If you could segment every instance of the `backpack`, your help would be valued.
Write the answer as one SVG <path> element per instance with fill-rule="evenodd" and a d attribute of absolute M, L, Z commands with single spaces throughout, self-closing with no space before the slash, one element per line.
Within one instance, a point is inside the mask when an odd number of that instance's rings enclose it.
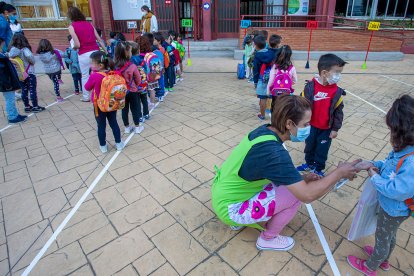
<path fill-rule="evenodd" d="M 96 93 L 94 100 L 95 113 L 98 117 L 98 108 L 103 112 L 109 112 L 123 109 L 125 106 L 125 99 L 127 91 L 127 87 L 125 79 L 121 76 L 119 72 L 110 71 L 112 72 L 106 73 L 100 72 L 98 73 L 104 76 L 101 85 L 101 89 L 100 93 L 99 98 L 96 98 Z"/>
<path fill-rule="evenodd" d="M 246 75 L 246 72 L 244 63 L 239 63 L 237 67 L 237 78 L 240 79 L 245 79 Z"/>
<path fill-rule="evenodd" d="M 148 82 L 152 83 L 156 82 L 160 79 L 161 75 L 161 67 L 160 60 L 157 55 L 152 52 L 146 53 L 144 59 L 148 67 L 149 71 L 148 75 L 147 76 Z"/>
<path fill-rule="evenodd" d="M 64 69 L 65 71 L 65 68 L 62 57 L 59 51 L 58 50 L 54 50 L 54 52 L 58 59 L 61 67 L 63 71 Z"/>
<path fill-rule="evenodd" d="M 147 74 L 144 68 L 145 68 L 146 64 L 144 59 L 141 64 L 142 65 L 137 66 L 139 72 L 141 76 L 141 82 L 138 87 L 138 92 L 141 93 L 146 93 L 148 88 Z"/>
<path fill-rule="evenodd" d="M 414 198 L 409 198 L 404 201 L 408 208 L 409 208 L 411 216 L 414 217 Z M 403 163 L 405 159 L 409 156 L 414 155 L 414 152 L 411 152 L 411 153 L 404 155 L 399 161 L 396 168 L 396 174 L 397 174 Z"/>
<path fill-rule="evenodd" d="M 67 48 L 66 51 L 67 58 L 70 60 L 71 58 L 71 48 Z M 70 69 L 68 68 L 70 68 L 70 64 L 65 60 L 66 68 Z"/>
<path fill-rule="evenodd" d="M 276 75 L 273 83 L 272 86 L 271 92 L 272 96 L 275 96 L 283 94 L 288 94 L 292 93 L 292 80 L 290 74 L 291 71 L 293 67 L 294 66 L 290 65 L 287 70 L 282 70 L 278 68 L 277 69 Z"/>
<path fill-rule="evenodd" d="M 180 52 L 176 49 L 173 50 L 173 51 L 175 59 L 175 65 L 178 65 L 179 64 L 181 59 L 180 54 Z"/>
<path fill-rule="evenodd" d="M 24 67 L 24 63 L 22 59 L 20 57 L 16 56 L 15 58 L 11 58 L 9 59 L 15 68 L 19 79 L 19 81 L 24 81 L 28 76 L 28 71 L 30 67 L 30 63 L 27 68 Z"/>
<path fill-rule="evenodd" d="M 260 71 L 260 78 L 261 78 L 263 83 L 265 84 L 268 83 L 270 77 L 270 73 L 272 66 L 273 65 L 269 63 L 267 64 L 262 64 Z"/>
<path fill-rule="evenodd" d="M 170 60 L 168 52 L 164 49 L 160 50 L 162 49 L 159 50 L 163 53 L 164 59 L 164 68 L 168 68 L 170 64 Z"/>

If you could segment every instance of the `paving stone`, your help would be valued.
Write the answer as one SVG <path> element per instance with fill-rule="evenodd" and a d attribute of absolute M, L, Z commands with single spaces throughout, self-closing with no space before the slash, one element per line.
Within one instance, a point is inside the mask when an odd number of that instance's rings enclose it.
<path fill-rule="evenodd" d="M 172 225 L 176 222 L 172 216 L 167 212 L 164 212 L 151 220 L 142 225 L 142 228 L 146 235 L 151 238 Z"/>
<path fill-rule="evenodd" d="M 396 246 L 390 258 L 390 264 L 396 268 L 402 271 L 404 274 L 409 275 L 413 275 L 414 273 L 414 268 L 412 264 L 412 260 L 414 260 L 414 254 L 406 250 L 405 250 L 398 246 Z"/>
<path fill-rule="evenodd" d="M 200 182 L 191 175 L 182 169 L 181 168 L 177 170 L 166 175 L 175 185 L 185 192 L 186 192 L 200 185 Z"/>
<path fill-rule="evenodd" d="M 167 203 L 181 195 L 182 195 L 182 191 L 181 191 L 166 178 L 165 176 L 154 169 L 151 169 L 135 177 L 139 184 L 153 197 L 162 205 Z"/>
<path fill-rule="evenodd" d="M 165 159 L 161 161 L 154 164 L 155 168 L 157 168 L 161 173 L 166 174 L 175 170 L 183 166 L 192 162 L 192 160 L 182 153 L 175 155 Z"/>
<path fill-rule="evenodd" d="M 27 167 L 32 181 L 35 182 L 48 178 L 57 174 L 58 172 L 55 166 L 55 165 L 49 155 L 47 154 L 48 155 L 43 155 L 33 158 L 26 160 Z"/>
<path fill-rule="evenodd" d="M 40 260 L 38 264 L 34 268 L 32 272 L 33 275 L 63 275 L 68 274 L 76 270 L 86 264 L 87 262 L 86 258 L 81 249 L 78 243 L 73 243 L 65 247 L 54 252 Z"/>
<path fill-rule="evenodd" d="M 258 252 L 256 248 L 256 242 L 259 235 L 258 231 L 252 228 L 246 228 L 239 233 L 224 246 L 218 253 L 223 260 L 225 261 L 237 271 L 239 271 L 248 263 L 257 256 Z"/>
<path fill-rule="evenodd" d="M 9 266 L 8 261 L 7 259 L 0 261 L 0 274 L 3 275 L 7 275 L 8 272 L 9 274 L 9 268 L 10 270 Z"/>
<path fill-rule="evenodd" d="M 88 254 L 104 245 L 118 237 L 118 236 L 111 224 L 106 224 L 106 225 L 93 232 L 82 238 L 79 241 L 85 253 Z"/>
<path fill-rule="evenodd" d="M 182 169 L 189 173 L 191 173 L 201 168 L 202 168 L 202 166 L 196 162 L 191 162 L 193 163 L 190 163 L 182 167 Z"/>
<path fill-rule="evenodd" d="M 118 191 L 114 187 L 110 187 L 106 189 L 96 193 L 94 195 L 100 205 L 103 209 L 106 214 L 108 215 L 119 210 L 120 209 L 124 207 L 128 204 Z"/>
<path fill-rule="evenodd" d="M 207 181 L 212 181 L 215 175 L 212 171 L 207 169 L 203 167 L 201 167 L 201 168 L 193 172 L 191 172 L 191 175 L 195 177 L 197 179 L 202 183 L 209 182 Z"/>
<path fill-rule="evenodd" d="M 43 219 L 37 202 L 35 194 L 33 189 L 27 189 L 25 190 L 2 199 L 3 204 L 6 230 L 7 235 L 11 234 L 35 223 L 39 222 Z"/>
<path fill-rule="evenodd" d="M 3 198 L 22 191 L 32 187 L 31 181 L 29 177 L 30 176 L 24 175 L 22 177 L 11 180 L 0 184 L 0 198 Z"/>
<path fill-rule="evenodd" d="M 346 217 L 345 215 L 331 207 L 319 201 L 315 201 L 311 204 L 314 210 L 320 224 L 324 226 L 333 231 L 335 231 L 345 219 Z"/>
<path fill-rule="evenodd" d="M 309 276 L 313 275 L 317 275 L 317 274 L 302 263 L 297 259 L 296 258 L 292 258 L 285 267 L 281 270 L 279 274 L 282 275 L 309 275 Z"/>
<path fill-rule="evenodd" d="M 197 228 L 213 217 L 214 215 L 210 210 L 203 205 L 193 197 L 185 193 L 183 196 L 169 203 L 165 207 L 169 212 L 186 230 L 190 232 Z"/>
<path fill-rule="evenodd" d="M 192 190 L 190 193 L 200 201 L 203 203 L 204 203 L 211 199 L 211 186 L 210 182 L 207 182 Z"/>
<path fill-rule="evenodd" d="M 6 237 L 4 227 L 4 222 L 1 222 L 0 225 L 0 244 L 2 244 L 6 243 Z"/>
<path fill-rule="evenodd" d="M 1 245 L 0 246 L 0 260 L 4 260 L 4 259 L 8 258 L 7 247 L 7 245 L 5 244 Z"/>
<path fill-rule="evenodd" d="M 209 137 L 205 139 L 196 144 L 202 147 L 211 153 L 216 155 L 228 149 L 229 148 L 227 145 L 212 137 Z"/>
<path fill-rule="evenodd" d="M 166 263 L 153 273 L 150 275 L 155 276 L 162 276 L 167 275 L 172 276 L 177 275 L 177 276 L 179 275 L 169 263 Z"/>
<path fill-rule="evenodd" d="M 145 141 L 143 141 L 130 145 L 128 145 L 128 151 L 123 152 L 130 160 L 135 161 L 152 156 L 161 152 L 161 150 L 149 142 Z"/>
<path fill-rule="evenodd" d="M 112 275 L 121 276 L 132 276 L 139 275 L 135 270 L 132 265 L 129 265 L 127 266 L 118 272 Z"/>
<path fill-rule="evenodd" d="M 195 155 L 204 151 L 205 151 L 205 149 L 199 146 L 194 146 L 196 147 L 193 147 L 183 152 L 188 156 L 191 157 Z"/>
<path fill-rule="evenodd" d="M 292 257 L 288 252 L 283 252 L 261 251 L 253 260 L 240 271 L 240 275 L 277 275 L 288 263 L 292 258 Z"/>
<path fill-rule="evenodd" d="M 359 191 L 354 189 L 347 186 L 342 186 L 339 190 L 328 193 L 322 200 L 322 202 L 331 207 L 335 209 L 340 211 L 345 214 L 349 214 L 356 205 L 361 194 Z"/>
<path fill-rule="evenodd" d="M 216 166 L 220 167 L 223 161 L 224 160 L 222 160 L 214 155 L 206 151 L 201 153 L 200 153 L 192 157 L 192 159 L 200 164 L 212 172 L 214 172 L 214 166 Z"/>
<path fill-rule="evenodd" d="M 172 142 L 160 148 L 163 151 L 170 156 L 172 156 L 182 152 L 195 146 L 190 140 L 184 138 Z"/>
<path fill-rule="evenodd" d="M 94 252 L 88 255 L 88 257 L 97 275 L 111 275 L 132 262 L 149 251 L 154 247 L 140 228 L 135 228 L 135 229 L 120 237 Z"/>
<path fill-rule="evenodd" d="M 133 265 L 136 269 L 140 275 L 148 275 L 159 268 L 161 266 L 166 262 L 166 260 L 161 254 L 158 249 L 155 248 L 149 252 L 134 262 L 133 261 Z"/>
<path fill-rule="evenodd" d="M 171 265 L 177 270 L 179 274 L 184 274 L 188 272 L 199 263 L 208 256 L 208 254 L 195 239 L 190 236 L 179 224 L 175 224 L 168 228 L 154 237 L 152 239 L 154 243 Z M 170 239 L 173 235 L 174 239 Z"/>
<path fill-rule="evenodd" d="M 197 131 L 192 128 L 185 126 L 180 126 L 176 128 L 174 128 L 174 130 L 175 132 L 193 142 L 194 143 L 199 141 L 205 138 L 206 136 Z"/>
<path fill-rule="evenodd" d="M 55 215 L 61 211 L 67 210 L 70 206 L 69 205 L 66 197 L 63 191 L 63 190 L 58 188 L 58 189 L 52 191 L 38 196 L 38 200 L 41 210 L 42 214 L 44 218 L 48 218 Z"/>
<path fill-rule="evenodd" d="M 27 153 L 26 148 L 20 148 L 22 149 L 17 149 L 12 151 L 8 151 L 6 152 L 7 164 L 9 165 L 14 164 L 21 161 L 25 160 L 29 158 Z"/>
<path fill-rule="evenodd" d="M 70 275 L 75 276 L 92 276 L 94 275 L 89 265 L 86 265 L 82 267 L 70 274 Z"/>
<path fill-rule="evenodd" d="M 130 164 L 114 170 L 110 170 L 110 173 L 114 178 L 117 182 L 120 182 L 134 176 L 139 174 L 151 168 L 150 164 L 144 160 L 138 160 L 138 161 L 131 163 Z"/>
<path fill-rule="evenodd" d="M 162 213 L 164 210 L 151 196 L 147 196 L 141 200 L 137 201 L 114 213 L 109 216 L 109 218 L 119 233 L 123 234 L 124 233 L 140 225 Z"/>
<path fill-rule="evenodd" d="M 56 166 L 60 172 L 64 172 L 72 169 L 86 164 L 95 160 L 95 156 L 90 152 L 88 151 L 78 155 L 56 162 Z"/>

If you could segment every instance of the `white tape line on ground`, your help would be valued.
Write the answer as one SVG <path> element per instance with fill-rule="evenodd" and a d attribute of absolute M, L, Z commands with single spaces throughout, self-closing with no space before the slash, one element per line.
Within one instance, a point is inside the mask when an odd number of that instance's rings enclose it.
<path fill-rule="evenodd" d="M 386 114 L 386 112 L 380 108 L 364 99 L 353 93 L 347 90 L 346 91 L 347 93 L 353 96 L 362 101 L 378 110 L 383 113 Z"/>
<path fill-rule="evenodd" d="M 404 84 L 408 86 L 414 87 L 414 85 L 406 82 L 395 79 L 385 75 L 380 75 L 383 77 L 394 81 L 397 82 Z"/>
<path fill-rule="evenodd" d="M 66 217 L 46 243 L 38 253 L 27 268 L 25 270 L 21 276 L 26 276 L 30 273 L 46 252 L 47 250 L 64 228 L 86 199 L 104 175 L 108 170 L 112 164 L 118 157 L 122 151 L 117 151 L 103 169 L 95 179 L 79 200 L 74 207 Z M 132 132 L 128 137 L 125 142 L 125 146 L 127 145 L 134 135 Z M 159 105 L 158 101 L 153 108 L 148 112 L 151 114 L 155 108 Z M 169 93 L 166 91 L 165 96 Z"/>
<path fill-rule="evenodd" d="M 18 125 L 16 124 L 10 124 L 4 127 L 5 128 L 0 129 L 0 133 L 15 125 Z M 57 101 L 54 102 L 46 106 L 45 108 L 48 108 L 58 103 Z M 68 96 L 63 99 L 67 99 L 75 95 L 76 94 L 72 94 Z M 34 115 L 36 113 L 32 113 L 28 114 L 28 117 L 30 117 Z"/>
<path fill-rule="evenodd" d="M 328 261 L 331 267 L 334 276 L 339 276 L 341 275 L 338 268 L 328 244 L 322 230 L 311 204 L 306 204 L 306 207 L 314 226 L 322 246 Z"/>

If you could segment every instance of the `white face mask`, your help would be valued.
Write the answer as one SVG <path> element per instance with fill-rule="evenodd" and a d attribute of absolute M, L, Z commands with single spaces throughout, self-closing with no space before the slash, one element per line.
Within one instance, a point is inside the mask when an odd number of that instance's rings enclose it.
<path fill-rule="evenodd" d="M 73 39 L 71 39 L 70 42 L 70 47 L 73 48 L 74 48 L 75 44 Z"/>
<path fill-rule="evenodd" d="M 327 80 L 330 85 L 335 84 L 336 84 L 340 81 L 342 76 L 341 77 L 341 73 L 335 73 L 331 74 L 331 76 L 327 78 Z"/>
<path fill-rule="evenodd" d="M 148 12 L 146 11 L 141 12 L 144 14 L 142 15 L 147 15 Z"/>

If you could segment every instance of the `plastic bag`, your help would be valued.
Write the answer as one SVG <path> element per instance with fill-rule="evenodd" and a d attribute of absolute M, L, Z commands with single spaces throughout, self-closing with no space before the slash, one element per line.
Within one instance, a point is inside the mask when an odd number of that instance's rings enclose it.
<path fill-rule="evenodd" d="M 369 177 L 365 182 L 363 191 L 356 207 L 356 211 L 350 230 L 348 234 L 348 240 L 353 241 L 357 240 L 375 233 L 376 229 L 377 222 L 378 202 L 377 192 L 375 188 L 372 184 Z"/>

